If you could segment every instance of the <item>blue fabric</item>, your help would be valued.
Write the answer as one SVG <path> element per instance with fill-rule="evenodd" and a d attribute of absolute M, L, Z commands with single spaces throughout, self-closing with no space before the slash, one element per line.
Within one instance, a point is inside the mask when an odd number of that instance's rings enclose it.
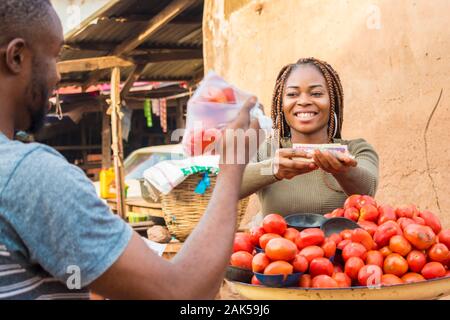
<path fill-rule="evenodd" d="M 202 195 L 206 192 L 207 188 L 210 187 L 211 183 L 210 184 L 209 172 L 205 172 L 202 178 L 194 191 L 196 193 Z"/>
<path fill-rule="evenodd" d="M 41 268 L 60 281 L 65 283 L 72 273 L 67 272 L 73 266 L 78 266 L 81 271 L 81 286 L 85 287 L 104 273 L 118 258 L 123 252 L 131 238 L 132 230 L 129 225 L 113 214 L 105 203 L 97 197 L 93 184 L 78 167 L 71 165 L 54 149 L 37 143 L 27 144 L 10 140 L 0 133 L 0 244 L 6 247 L 8 251 L 20 256 L 38 269 Z"/>

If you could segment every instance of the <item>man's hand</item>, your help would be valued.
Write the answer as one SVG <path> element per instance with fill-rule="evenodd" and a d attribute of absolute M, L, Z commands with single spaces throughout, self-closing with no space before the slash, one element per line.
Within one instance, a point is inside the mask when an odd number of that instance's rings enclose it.
<path fill-rule="evenodd" d="M 312 158 L 306 153 L 298 149 L 292 148 L 283 148 L 277 150 L 274 160 L 273 167 L 274 165 L 274 175 L 278 180 L 287 179 L 291 179 L 296 176 L 303 174 L 308 173 L 317 169 L 319 167 L 314 163 L 300 160 L 295 158 Z"/>

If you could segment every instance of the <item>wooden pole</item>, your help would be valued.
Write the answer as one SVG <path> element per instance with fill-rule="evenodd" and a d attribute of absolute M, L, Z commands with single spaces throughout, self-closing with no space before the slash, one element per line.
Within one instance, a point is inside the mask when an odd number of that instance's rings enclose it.
<path fill-rule="evenodd" d="M 112 163 L 111 162 L 111 122 L 110 117 L 107 113 L 107 107 L 103 105 L 102 110 L 102 167 L 103 169 L 107 169 L 111 168 Z"/>
<path fill-rule="evenodd" d="M 123 152 L 122 139 L 121 117 L 120 84 L 120 69 L 116 67 L 112 69 L 111 82 L 111 110 L 112 144 L 114 163 L 115 177 L 116 189 L 117 211 L 119 216 L 124 219 L 126 218 L 125 193 L 124 182 Z"/>

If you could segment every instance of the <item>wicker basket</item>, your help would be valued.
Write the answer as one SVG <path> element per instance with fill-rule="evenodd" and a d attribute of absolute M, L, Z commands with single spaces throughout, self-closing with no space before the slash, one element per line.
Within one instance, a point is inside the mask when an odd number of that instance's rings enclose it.
<path fill-rule="evenodd" d="M 161 203 L 165 222 L 171 234 L 181 241 L 185 241 L 197 224 L 205 211 L 207 207 L 216 183 L 216 175 L 210 175 L 211 186 L 206 191 L 203 195 L 196 194 L 194 191 L 204 174 L 195 174 L 189 176 L 185 181 L 172 190 L 169 194 L 165 195 L 161 194 Z M 239 225 L 245 213 L 250 198 L 246 198 L 239 201 L 238 210 L 237 225 Z"/>

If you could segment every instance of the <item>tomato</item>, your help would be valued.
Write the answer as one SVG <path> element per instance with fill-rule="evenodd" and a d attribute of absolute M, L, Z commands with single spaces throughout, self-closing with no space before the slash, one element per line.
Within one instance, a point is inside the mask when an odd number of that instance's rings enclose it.
<path fill-rule="evenodd" d="M 281 236 L 277 234 L 271 233 L 266 233 L 262 235 L 259 240 L 260 246 L 264 251 L 265 249 L 265 248 L 268 242 L 273 239 L 276 238 L 281 238 Z"/>
<path fill-rule="evenodd" d="M 420 273 L 427 261 L 425 254 L 422 252 L 417 250 L 413 250 L 408 254 L 407 259 L 407 260 L 409 267 L 409 269 L 415 273 Z"/>
<path fill-rule="evenodd" d="M 289 263 L 285 261 L 273 261 L 275 262 L 271 262 L 265 269 L 263 274 L 270 275 L 282 274 L 286 276 L 293 273 L 293 266 Z"/>
<path fill-rule="evenodd" d="M 307 271 L 309 266 L 309 262 L 305 256 L 298 254 L 297 254 L 292 262 L 293 267 L 295 272 L 303 273 Z"/>
<path fill-rule="evenodd" d="M 306 247 L 315 245 L 319 246 L 324 242 L 325 236 L 322 230 L 321 230 L 317 228 L 309 228 L 300 232 L 299 235 L 296 240 L 297 248 L 302 249 Z"/>
<path fill-rule="evenodd" d="M 258 279 L 257 279 L 255 275 L 254 274 L 251 280 L 251 284 L 254 285 L 261 285 L 261 284 Z"/>
<path fill-rule="evenodd" d="M 340 235 L 342 239 L 343 240 L 347 240 L 347 239 L 351 240 L 353 232 L 353 230 L 343 230 L 340 234 Z"/>
<path fill-rule="evenodd" d="M 351 257 L 346 261 L 344 269 L 345 274 L 354 280 L 357 280 L 359 271 L 364 265 L 364 263 L 362 259 L 357 257 Z"/>
<path fill-rule="evenodd" d="M 425 224 L 431 228 L 435 234 L 439 234 L 439 233 L 441 230 L 442 229 L 441 224 L 437 216 L 432 213 L 432 212 L 426 210 L 419 213 L 419 217 L 421 217 L 425 222 Z"/>
<path fill-rule="evenodd" d="M 324 252 L 322 248 L 317 246 L 309 246 L 307 247 L 302 249 L 299 254 L 304 256 L 308 261 L 310 263 L 314 258 L 323 257 L 324 257 Z"/>
<path fill-rule="evenodd" d="M 319 275 L 317 276 L 312 278 L 312 288 L 338 288 L 338 283 L 331 277 L 327 275 Z"/>
<path fill-rule="evenodd" d="M 392 221 L 387 221 L 378 227 L 375 233 L 373 238 L 376 243 L 377 243 L 378 247 L 383 247 L 389 244 L 389 241 L 392 236 L 397 235 L 402 235 L 402 231 L 401 229 L 396 222 Z"/>
<path fill-rule="evenodd" d="M 323 249 L 325 257 L 330 258 L 334 256 L 336 252 L 336 247 L 337 247 L 335 242 L 331 240 L 325 240 L 325 241 L 321 247 Z"/>
<path fill-rule="evenodd" d="M 411 272 L 408 273 L 402 276 L 402 278 L 401 278 L 403 282 L 408 284 L 409 283 L 414 283 L 424 281 L 426 280 L 422 275 L 417 273 Z"/>
<path fill-rule="evenodd" d="M 368 251 L 366 257 L 365 261 L 366 265 L 376 265 L 380 267 L 381 269 L 383 266 L 384 258 L 381 252 L 377 250 L 370 250 L 372 251 Z"/>
<path fill-rule="evenodd" d="M 251 228 L 250 233 L 250 237 L 251 243 L 255 246 L 259 246 L 259 240 L 261 236 L 265 233 L 264 229 L 262 227 L 258 227 L 254 226 L 256 227 Z"/>
<path fill-rule="evenodd" d="M 295 244 L 291 241 L 284 238 L 273 238 L 267 243 L 265 248 L 265 252 L 268 258 L 274 261 L 278 260 L 289 261 L 294 259 L 297 252 L 297 248 Z"/>
<path fill-rule="evenodd" d="M 312 279 L 310 275 L 308 274 L 302 274 L 299 281 L 299 287 L 306 288 L 310 288 L 312 285 Z"/>
<path fill-rule="evenodd" d="M 336 208 L 338 209 L 333 210 L 330 215 L 332 217 L 342 217 L 344 216 L 344 212 L 345 210 L 341 208 Z"/>
<path fill-rule="evenodd" d="M 369 286 L 380 285 L 381 283 L 381 278 L 383 274 L 382 270 L 379 266 L 375 265 L 365 265 L 359 270 L 358 275 L 358 281 L 361 286 Z"/>
<path fill-rule="evenodd" d="M 351 280 L 349 276 L 342 272 L 338 272 L 333 274 L 332 278 L 337 282 L 338 286 L 339 287 L 344 288 L 351 287 Z"/>
<path fill-rule="evenodd" d="M 394 208 L 388 205 L 382 205 L 378 207 L 379 215 L 379 217 L 377 223 L 379 226 L 387 221 L 396 221 L 397 219 L 397 217 Z"/>
<path fill-rule="evenodd" d="M 295 243 L 297 237 L 300 233 L 297 229 L 293 228 L 287 228 L 285 233 L 284 234 L 284 238 L 289 240 Z"/>
<path fill-rule="evenodd" d="M 393 274 L 399 277 L 400 277 L 405 274 L 408 270 L 408 264 L 405 258 L 404 258 L 400 255 L 396 253 L 391 254 L 385 258 L 383 267 L 384 273 L 389 274 Z"/>
<path fill-rule="evenodd" d="M 423 268 L 421 272 L 425 279 L 432 279 L 436 278 L 443 277 L 446 275 L 446 271 L 444 267 L 441 263 L 437 262 L 428 262 Z"/>
<path fill-rule="evenodd" d="M 377 204 L 375 200 L 375 199 L 370 196 L 366 195 L 362 195 L 361 197 L 356 200 L 357 204 L 356 208 L 360 210 L 365 206 L 370 205 L 376 208 L 377 208 Z M 378 213 L 377 214 L 378 216 Z"/>
<path fill-rule="evenodd" d="M 270 260 L 265 253 L 258 253 L 253 257 L 252 264 L 252 271 L 258 273 L 262 273 L 266 267 L 270 264 Z"/>
<path fill-rule="evenodd" d="M 396 214 L 398 218 L 406 217 L 407 218 L 412 218 L 414 214 L 414 209 L 410 206 L 403 206 L 396 209 Z"/>
<path fill-rule="evenodd" d="M 332 264 L 329 259 L 321 257 L 312 260 L 310 264 L 309 271 L 310 275 L 313 277 L 324 274 L 327 275 L 332 276 L 333 272 L 334 269 Z"/>
<path fill-rule="evenodd" d="M 328 219 L 333 217 L 331 213 L 326 213 L 328 214 L 324 214 L 324 217 Z"/>
<path fill-rule="evenodd" d="M 245 251 L 240 251 L 233 253 L 231 256 L 230 263 L 232 266 L 239 267 L 245 269 L 252 270 L 252 263 L 253 257 L 249 252 Z"/>
<path fill-rule="evenodd" d="M 236 103 L 236 98 L 235 96 L 234 89 L 230 87 L 229 87 L 222 89 L 222 91 L 226 99 L 226 103 L 230 103 L 232 104 Z"/>
<path fill-rule="evenodd" d="M 345 246 L 343 250 L 342 251 L 342 256 L 345 262 L 346 261 L 352 257 L 358 257 L 364 260 L 366 256 L 367 252 L 367 250 L 362 244 L 358 243 L 354 243 L 352 242 Z"/>
<path fill-rule="evenodd" d="M 200 97 L 201 101 L 204 102 L 223 103 L 227 103 L 227 97 L 221 88 L 211 86 L 206 88 L 205 89 Z"/>
<path fill-rule="evenodd" d="M 429 248 L 427 253 L 428 257 L 431 261 L 440 262 L 444 264 L 447 262 L 450 257 L 450 253 L 449 250 L 445 244 L 441 243 L 436 243 Z"/>
<path fill-rule="evenodd" d="M 390 246 L 386 246 L 384 247 L 379 250 L 381 254 L 382 254 L 384 258 L 391 254 L 392 252 L 389 247 Z"/>
<path fill-rule="evenodd" d="M 239 232 L 235 234 L 235 235 L 233 247 L 233 252 L 244 251 L 248 251 L 246 252 L 252 253 L 254 249 L 254 245 L 252 243 L 250 235 L 246 233 L 240 232 Z"/>
<path fill-rule="evenodd" d="M 361 197 L 361 195 L 359 195 L 355 194 L 348 197 L 344 203 L 344 209 L 352 208 L 353 207 L 358 209 L 358 210 L 360 209 L 356 207 L 359 206 L 359 200 Z"/>
<path fill-rule="evenodd" d="M 383 274 L 381 277 L 381 285 L 386 286 L 394 285 L 399 284 L 403 284 L 404 282 L 403 280 L 395 275 L 391 274 Z"/>
<path fill-rule="evenodd" d="M 373 237 L 378 227 L 375 223 L 371 221 L 360 220 L 359 219 L 358 224 L 361 228 L 365 230 L 369 233 L 371 237 Z"/>
<path fill-rule="evenodd" d="M 413 219 L 416 224 L 425 225 L 426 225 L 425 220 L 422 218 L 418 216 L 413 216 Z"/>
<path fill-rule="evenodd" d="M 450 229 L 446 229 L 441 231 L 438 236 L 439 240 L 439 242 L 444 244 L 448 247 L 446 248 L 450 248 Z"/>
<path fill-rule="evenodd" d="M 360 212 L 359 220 L 371 221 L 374 222 L 378 220 L 379 214 L 377 207 L 373 205 L 369 204 L 361 207 Z"/>
<path fill-rule="evenodd" d="M 450 277 L 450 270 L 447 270 L 446 273 L 445 277 Z"/>
<path fill-rule="evenodd" d="M 358 221 L 359 217 L 359 210 L 353 207 L 345 209 L 344 213 L 344 217 L 353 221 Z"/>
<path fill-rule="evenodd" d="M 430 227 L 416 224 L 411 224 L 406 227 L 404 231 L 404 235 L 407 240 L 416 248 L 420 250 L 425 250 L 432 246 L 436 241 L 436 237 L 433 231 Z"/>
<path fill-rule="evenodd" d="M 359 243 L 363 245 L 366 249 L 367 250 L 371 250 L 374 248 L 375 244 L 371 236 L 366 230 L 359 228 L 358 229 L 354 229 L 352 232 L 352 239 L 351 237 L 352 242 Z"/>
<path fill-rule="evenodd" d="M 349 239 L 345 239 L 347 240 L 343 240 L 337 245 L 337 249 L 342 250 L 350 243 L 351 243 L 351 240 Z"/>
<path fill-rule="evenodd" d="M 280 236 L 284 234 L 287 228 L 287 225 L 285 220 L 281 215 L 277 214 L 270 214 L 266 216 L 265 216 L 263 220 L 263 228 L 266 233 L 274 233 L 280 235 Z"/>
<path fill-rule="evenodd" d="M 329 236 L 328 239 L 334 241 L 337 246 L 342 240 L 343 240 L 341 236 L 338 234 L 333 234 Z"/>
<path fill-rule="evenodd" d="M 412 224 L 416 224 L 416 223 L 413 219 L 404 217 L 397 219 L 397 223 L 403 231 L 408 225 Z"/>
<path fill-rule="evenodd" d="M 396 235 L 392 237 L 391 238 L 389 244 L 390 249 L 393 253 L 397 253 L 404 257 L 412 250 L 412 246 L 411 245 L 406 238 L 400 235 Z"/>

